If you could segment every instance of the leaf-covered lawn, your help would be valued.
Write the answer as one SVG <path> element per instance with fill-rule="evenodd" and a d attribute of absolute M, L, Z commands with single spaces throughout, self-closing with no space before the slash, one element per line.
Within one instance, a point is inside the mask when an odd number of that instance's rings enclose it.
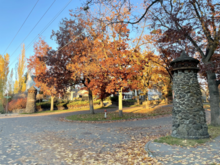
<path fill-rule="evenodd" d="M 68 116 L 67 118 L 68 120 L 79 121 L 104 121 L 121 120 L 136 119 L 141 118 L 145 118 L 154 116 L 167 115 L 172 113 L 172 107 L 166 107 L 164 108 L 160 107 L 162 108 L 146 109 L 135 109 L 137 110 L 132 109 L 127 110 L 123 110 L 123 117 L 119 117 L 119 115 L 118 111 L 114 112 L 107 112 L 107 116 L 106 120 L 104 117 L 104 113 L 88 114 L 83 114 Z"/>
<path fill-rule="evenodd" d="M 210 103 L 203 103 L 203 107 L 209 111 L 210 111 Z M 219 103 L 219 105 L 220 105 L 220 104 Z"/>
<path fill-rule="evenodd" d="M 89 108 L 78 108 L 80 109 L 75 109 L 61 110 L 56 110 L 50 111 L 50 110 L 35 112 L 37 113 L 20 113 L 23 114 L 32 114 L 47 113 L 53 113 L 68 112 L 83 111 L 89 111 Z M 95 111 L 96 110 L 100 109 L 104 109 L 115 108 L 114 106 L 103 107 L 99 106 L 94 106 Z"/>
<path fill-rule="evenodd" d="M 160 139 L 156 139 L 153 141 L 160 143 L 164 143 L 172 145 L 184 146 L 187 147 L 189 146 L 194 147 L 212 140 L 213 139 L 219 136 L 220 134 L 220 127 L 215 127 L 210 125 L 208 126 L 208 130 L 210 137 L 211 138 L 204 139 L 200 139 L 196 140 L 192 139 L 183 139 L 175 138 L 169 135 L 170 136 L 165 136 L 158 138 Z"/>

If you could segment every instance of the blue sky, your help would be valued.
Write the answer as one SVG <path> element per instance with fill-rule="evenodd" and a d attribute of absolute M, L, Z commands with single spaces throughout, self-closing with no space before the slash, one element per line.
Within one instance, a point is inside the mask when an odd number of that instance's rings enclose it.
<path fill-rule="evenodd" d="M 10 55 L 10 63 L 9 65 L 10 69 L 15 67 L 15 65 L 18 61 L 18 57 L 21 53 L 21 47 L 23 43 L 25 44 L 26 54 L 26 58 L 28 58 L 34 54 L 33 47 L 34 43 L 33 40 L 37 41 L 38 37 L 37 37 L 40 32 L 46 28 L 49 22 L 68 4 L 68 5 L 62 12 L 45 31 L 41 35 L 46 42 L 52 47 L 56 49 L 57 45 L 56 45 L 55 41 L 51 40 L 50 37 L 52 30 L 58 30 L 61 19 L 66 17 L 70 19 L 69 10 L 71 9 L 75 9 L 81 6 L 83 1 L 77 0 L 54 0 L 37 0 L 0 0 L 0 39 L 1 37 L 0 44 L 0 54 L 3 55 L 7 53 Z M 23 23 L 34 6 L 35 7 L 18 34 L 17 33 Z M 138 1 L 132 0 L 134 4 L 138 5 Z M 48 10 L 48 12 L 45 15 L 43 14 Z M 41 19 L 41 20 L 38 24 L 36 23 Z M 134 32 L 131 36 L 135 36 Z M 38 4 L 35 6 L 36 2 Z M 44 15 L 42 19 L 40 18 Z M 37 24 L 35 28 L 34 27 Z"/>
<path fill-rule="evenodd" d="M 38 0 L 0 0 L 0 39 L 1 37 L 0 44 L 0 54 L 2 55 L 8 53 L 10 56 L 10 69 L 15 66 L 15 64 L 17 61 L 19 54 L 21 54 L 21 45 L 24 42 L 26 49 L 26 58 L 34 54 L 33 49 L 34 42 L 32 42 L 33 40 L 48 24 L 66 5 L 70 0 L 57 0 L 54 2 L 54 0 L 39 0 L 36 6 L 33 10 L 29 17 L 12 43 L 11 42 L 15 35 Z M 74 9 L 81 6 L 81 2 L 77 0 L 72 0 L 69 4 L 63 11 L 44 32 L 42 36 L 48 44 L 54 48 L 56 48 L 56 44 L 55 41 L 51 40 L 50 37 L 52 30 L 56 30 L 59 28 L 59 24 L 62 18 L 69 17 L 69 10 Z M 51 7 L 42 19 L 34 29 L 33 28 L 44 14 L 53 2 L 53 4 Z M 7 47 L 11 44 L 5 53 Z M 25 37 L 30 33 L 30 34 L 27 38 Z M 29 43 L 32 45 L 28 47 Z M 33 29 L 33 32 L 29 32 Z M 22 41 L 25 39 L 25 41 L 23 42 Z"/>
<path fill-rule="evenodd" d="M 3 55 L 7 53 L 10 55 L 10 63 L 9 65 L 10 69 L 14 68 L 18 60 L 18 57 L 21 53 L 21 47 L 24 42 L 26 49 L 26 58 L 28 58 L 34 54 L 33 47 L 34 44 L 33 39 L 38 39 L 38 35 L 59 12 L 70 2 L 69 4 L 55 20 L 49 26 L 45 32 L 41 35 L 46 42 L 52 47 L 56 49 L 57 45 L 56 45 L 55 41 L 51 40 L 50 37 L 52 30 L 58 30 L 61 19 L 66 17 L 70 19 L 69 10 L 71 9 L 75 9 L 81 6 L 83 1 L 77 0 L 57 0 L 54 2 L 54 0 L 0 0 L 0 54 Z M 36 6 L 12 43 L 11 42 L 14 37 L 37 1 L 38 1 Z M 142 0 L 132 0 L 131 2 L 139 7 Z M 45 15 L 42 19 L 34 29 L 33 28 L 47 10 L 49 11 Z M 132 31 L 131 38 L 138 35 Z M 146 28 L 145 34 L 150 33 Z M 138 11 L 141 15 L 142 12 L 139 8 Z M 50 9 L 48 9 L 52 3 L 53 3 Z M 27 38 L 25 37 L 30 33 L 30 34 Z M 29 32 L 33 29 L 33 32 Z M 23 42 L 24 38 L 26 40 Z M 9 46 L 10 42 L 12 44 Z M 7 46 L 8 48 L 6 52 Z"/>

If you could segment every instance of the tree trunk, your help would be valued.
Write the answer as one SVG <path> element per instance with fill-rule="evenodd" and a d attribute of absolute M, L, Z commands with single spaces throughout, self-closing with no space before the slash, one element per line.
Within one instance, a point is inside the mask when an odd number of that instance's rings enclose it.
<path fill-rule="evenodd" d="M 122 97 L 122 86 L 121 89 L 119 91 L 119 95 L 118 100 L 119 98 L 119 117 L 123 117 L 123 115 L 122 108 L 123 110 L 123 106 L 122 102 L 123 104 Z"/>
<path fill-rule="evenodd" d="M 95 114 L 93 104 L 93 99 L 92 92 L 89 88 L 89 100 L 90 112 L 91 114 Z"/>
<path fill-rule="evenodd" d="M 148 94 L 147 92 L 144 96 L 144 101 L 148 101 Z"/>
<path fill-rule="evenodd" d="M 137 102 L 137 105 L 140 105 L 140 102 L 139 93 L 137 89 L 137 94 L 136 98 Z"/>
<path fill-rule="evenodd" d="M 165 104 L 166 104 L 170 103 L 168 101 L 168 97 L 166 97 L 165 100 Z"/>
<path fill-rule="evenodd" d="M 104 105 L 103 100 L 102 98 L 100 104 L 102 108 Z"/>
<path fill-rule="evenodd" d="M 210 99 L 209 103 L 210 101 L 211 115 L 211 125 L 216 126 L 220 126 L 220 121 L 219 114 L 220 116 L 219 101 L 219 96 L 218 87 L 216 81 L 216 77 L 215 73 L 214 73 L 211 71 L 207 71 L 208 88 L 209 88 Z"/>
<path fill-rule="evenodd" d="M 55 97 L 51 96 L 51 107 L 50 111 L 53 111 L 54 109 L 54 98 Z"/>
<path fill-rule="evenodd" d="M 208 95 L 206 95 L 206 102 L 208 103 L 209 102 L 208 99 Z"/>

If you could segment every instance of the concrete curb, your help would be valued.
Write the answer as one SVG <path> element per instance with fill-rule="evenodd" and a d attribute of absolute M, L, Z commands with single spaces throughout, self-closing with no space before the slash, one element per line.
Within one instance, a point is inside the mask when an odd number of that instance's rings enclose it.
<path fill-rule="evenodd" d="M 4 117 L 15 116 L 19 116 L 19 114 L 18 113 L 15 113 L 11 114 L 0 114 L 0 117 Z"/>
<path fill-rule="evenodd" d="M 204 162 L 210 162 L 209 164 L 214 161 L 218 164 L 220 161 L 219 157 L 215 156 L 220 154 L 220 136 L 219 136 L 213 140 L 202 145 L 200 145 L 196 147 L 187 147 L 173 146 L 166 144 L 154 142 L 148 142 L 145 146 L 145 151 L 148 152 L 149 156 L 152 157 L 159 158 L 160 161 L 164 163 L 162 160 L 165 159 L 171 159 L 165 164 L 176 164 L 180 165 L 184 162 L 185 163 L 192 164 L 192 160 L 197 162 L 197 164 L 204 164 Z M 197 157 L 200 156 L 200 159 Z M 178 162 L 179 163 L 174 163 L 174 162 Z"/>

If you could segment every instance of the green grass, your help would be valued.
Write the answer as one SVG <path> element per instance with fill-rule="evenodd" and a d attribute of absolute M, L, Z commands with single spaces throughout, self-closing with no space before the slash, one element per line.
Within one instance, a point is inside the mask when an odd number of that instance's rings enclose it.
<path fill-rule="evenodd" d="M 169 111 L 163 111 L 162 109 L 154 112 L 138 113 L 127 112 L 123 112 L 123 117 L 119 117 L 119 112 L 109 112 L 108 111 L 107 116 L 106 120 L 104 117 L 104 113 L 88 114 L 73 115 L 71 116 L 65 117 L 69 120 L 78 121 L 105 121 L 122 120 L 133 119 L 144 118 L 154 116 L 170 114 L 172 113 Z"/>
<path fill-rule="evenodd" d="M 189 146 L 192 147 L 200 145 L 212 140 L 213 139 L 219 136 L 220 136 L 220 127 L 216 127 L 209 125 L 208 124 L 208 129 L 209 135 L 212 137 L 205 139 L 182 139 L 171 137 L 170 135 L 168 136 L 160 137 L 159 139 L 155 139 L 154 142 L 163 143 L 165 143 L 171 145 L 175 145 L 187 147 Z"/>

